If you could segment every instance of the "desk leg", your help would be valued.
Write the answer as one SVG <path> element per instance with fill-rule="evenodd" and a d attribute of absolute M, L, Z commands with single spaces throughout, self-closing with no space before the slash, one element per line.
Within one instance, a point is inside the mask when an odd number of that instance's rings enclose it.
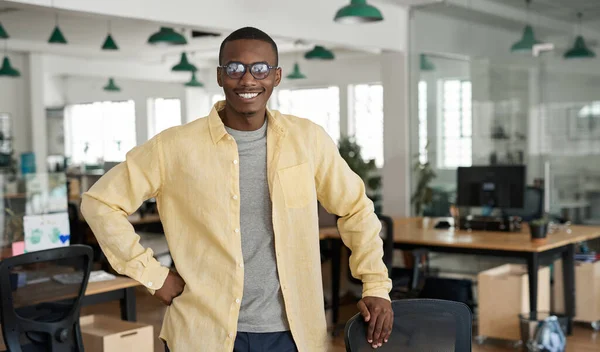
<path fill-rule="evenodd" d="M 572 323 L 576 308 L 575 302 L 576 298 L 575 291 L 575 259 L 574 261 L 575 248 L 575 244 L 569 244 L 566 251 L 562 253 L 563 272 L 564 292 L 564 301 L 565 313 L 568 318 L 567 334 L 571 336 L 572 330 Z"/>
<path fill-rule="evenodd" d="M 528 271 L 529 281 L 529 292 L 530 314 L 530 319 L 534 320 L 537 319 L 537 313 L 538 305 L 537 307 L 538 289 L 538 276 L 539 262 L 538 253 L 533 252 L 535 253 L 531 253 L 527 260 Z"/>
<path fill-rule="evenodd" d="M 331 239 L 332 253 L 331 271 L 332 283 L 332 314 L 333 336 L 338 332 L 336 331 L 339 317 L 339 311 L 340 299 L 339 294 L 340 290 L 341 264 L 341 240 L 337 239 Z"/>
<path fill-rule="evenodd" d="M 136 320 L 136 303 L 135 288 L 131 287 L 124 289 L 124 297 L 120 299 L 121 319 L 123 320 L 135 322 Z"/>

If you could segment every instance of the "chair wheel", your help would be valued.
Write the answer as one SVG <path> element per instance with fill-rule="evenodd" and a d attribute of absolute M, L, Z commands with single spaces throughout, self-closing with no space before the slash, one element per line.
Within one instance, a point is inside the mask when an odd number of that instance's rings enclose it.
<path fill-rule="evenodd" d="M 595 321 L 591 323 L 591 327 L 595 330 L 593 331 L 600 331 L 600 321 Z"/>
<path fill-rule="evenodd" d="M 475 340 L 478 345 L 482 345 L 485 341 L 487 339 L 486 336 L 477 336 L 476 335 Z"/>
<path fill-rule="evenodd" d="M 513 348 L 516 349 L 520 349 L 523 345 L 523 343 L 520 339 L 519 341 L 515 341 L 513 344 Z"/>

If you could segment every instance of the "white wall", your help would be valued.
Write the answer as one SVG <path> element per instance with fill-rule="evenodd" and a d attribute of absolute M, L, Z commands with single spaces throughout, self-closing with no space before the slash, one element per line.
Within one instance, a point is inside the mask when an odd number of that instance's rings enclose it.
<path fill-rule="evenodd" d="M 29 71 L 27 55 L 12 53 L 8 53 L 12 66 L 21 71 L 21 76 L 16 78 L 6 77 L 0 77 L 0 112 L 4 112 L 9 113 L 12 117 L 14 141 L 15 157 L 20 161 L 20 154 L 24 152 L 28 152 L 32 151 L 32 133 L 30 103 L 29 80 Z"/>

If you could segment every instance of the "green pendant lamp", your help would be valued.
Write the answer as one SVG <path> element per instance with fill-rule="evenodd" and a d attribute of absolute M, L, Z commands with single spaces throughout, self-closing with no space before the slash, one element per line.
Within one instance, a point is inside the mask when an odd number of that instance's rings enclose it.
<path fill-rule="evenodd" d="M 293 72 L 288 75 L 287 76 L 288 79 L 305 79 L 306 77 L 307 76 L 300 72 L 299 64 L 295 62 Z"/>
<path fill-rule="evenodd" d="M 181 55 L 181 58 L 179 63 L 172 67 L 172 71 L 185 72 L 196 72 L 197 70 L 196 66 L 190 63 L 187 58 L 187 55 L 184 51 Z"/>
<path fill-rule="evenodd" d="M 102 46 L 102 50 L 109 50 L 114 51 L 119 50 L 119 49 L 111 34 L 111 24 L 109 20 L 108 25 L 108 31 L 107 36 Z"/>
<path fill-rule="evenodd" d="M 380 11 L 372 5 L 368 5 L 366 0 L 351 0 L 350 4 L 338 10 L 334 18 L 335 21 L 339 23 L 350 24 L 365 23 L 381 21 L 384 19 Z"/>
<path fill-rule="evenodd" d="M 533 30 L 531 26 L 527 25 L 524 29 L 522 39 L 517 42 L 513 44 L 511 48 L 511 52 L 525 52 L 532 51 L 534 45 L 542 43 L 535 38 Z"/>
<path fill-rule="evenodd" d="M 530 10 L 529 11 L 531 0 L 525 0 L 526 5 L 527 9 L 527 24 L 523 30 L 523 34 L 520 40 L 515 43 L 511 46 L 511 52 L 528 52 L 532 51 L 534 45 L 542 43 L 536 39 L 534 33 L 532 26 L 529 24 L 530 22 L 529 18 Z"/>
<path fill-rule="evenodd" d="M 108 84 L 104 87 L 103 88 L 104 91 L 111 92 L 117 92 L 121 91 L 121 88 L 116 85 L 113 78 L 109 78 Z"/>
<path fill-rule="evenodd" d="M 20 72 L 11 65 L 7 50 L 7 39 L 5 39 L 4 42 L 4 50 L 5 54 L 3 60 L 2 65 L 0 68 L 0 77 L 20 77 Z"/>
<path fill-rule="evenodd" d="M 316 45 L 313 49 L 306 53 L 304 57 L 309 60 L 313 59 L 320 60 L 333 60 L 335 57 L 332 51 L 331 51 L 327 49 L 322 46 Z"/>
<path fill-rule="evenodd" d="M 432 62 L 430 62 L 425 54 L 420 54 L 420 70 L 423 71 L 431 71 L 435 70 L 435 67 Z"/>
<path fill-rule="evenodd" d="M 588 48 L 582 35 L 581 34 L 581 23 L 582 13 L 578 13 L 579 27 L 579 35 L 577 36 L 573 47 L 564 54 L 564 58 L 567 59 L 595 58 L 596 54 L 592 50 Z"/>
<path fill-rule="evenodd" d="M 9 37 L 9 35 L 8 34 L 0 22 L 0 39 L 8 39 Z"/>
<path fill-rule="evenodd" d="M 187 44 L 187 40 L 182 34 L 175 32 L 173 28 L 167 27 L 161 27 L 159 31 L 151 35 L 148 40 L 148 43 L 154 45 L 160 44 L 175 45 L 183 45 Z"/>
<path fill-rule="evenodd" d="M 191 78 L 188 82 L 184 84 L 184 86 L 189 87 L 204 87 L 204 84 L 201 82 L 197 80 L 195 72 L 193 72 Z"/>
<path fill-rule="evenodd" d="M 8 56 L 5 56 L 3 60 L 2 65 L 0 68 L 0 77 L 4 76 L 7 77 L 20 77 L 20 72 L 11 66 L 10 60 L 9 60 Z"/>
<path fill-rule="evenodd" d="M 48 43 L 55 44 L 67 44 L 67 41 L 60 29 L 59 27 L 58 20 L 58 15 L 57 13 L 55 19 L 56 17 L 55 23 L 56 21 L 55 27 L 48 41 Z"/>

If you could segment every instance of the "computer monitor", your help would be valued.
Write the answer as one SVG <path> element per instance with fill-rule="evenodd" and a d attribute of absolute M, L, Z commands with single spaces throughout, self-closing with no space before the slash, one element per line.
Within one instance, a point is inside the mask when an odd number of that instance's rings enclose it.
<path fill-rule="evenodd" d="M 457 205 L 467 207 L 482 207 L 523 209 L 526 189 L 526 167 L 523 165 L 506 165 L 504 166 L 482 166 L 460 167 L 457 170 Z"/>

